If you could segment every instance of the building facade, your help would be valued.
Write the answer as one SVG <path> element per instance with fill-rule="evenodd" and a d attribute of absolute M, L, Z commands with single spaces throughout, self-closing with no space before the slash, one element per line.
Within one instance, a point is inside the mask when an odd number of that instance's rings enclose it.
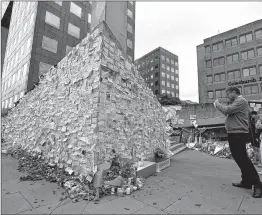
<path fill-rule="evenodd" d="M 3 67 L 2 82 L 2 108 L 11 108 L 27 91 L 32 89 L 39 81 L 39 76 L 47 72 L 51 67 L 55 65 L 75 46 L 91 31 L 92 13 L 97 13 L 92 10 L 92 2 L 86 1 L 49 1 L 39 2 L 35 1 L 33 2 L 14 2 L 11 17 Z M 125 2 L 126 10 L 123 19 L 127 19 L 128 9 L 132 3 Z M 128 26 L 123 30 L 127 34 Z M 113 33 L 115 33 L 113 28 Z"/>
<path fill-rule="evenodd" d="M 199 103 L 207 103 L 212 102 L 216 99 L 226 100 L 226 94 L 225 89 L 230 86 L 234 86 L 238 87 L 245 98 L 249 100 L 257 101 L 262 100 L 262 20 L 256 21 L 209 38 L 205 39 L 203 44 L 197 46 L 198 83 L 199 89 Z"/>
<path fill-rule="evenodd" d="M 135 61 L 136 68 L 141 74 L 144 79 L 156 96 L 160 96 L 166 94 L 172 97 L 179 98 L 179 73 L 178 56 L 172 53 L 161 47 L 160 47 L 145 55 Z"/>
<path fill-rule="evenodd" d="M 107 1 L 101 2 L 97 1 L 93 3 L 92 17 L 92 21 L 91 25 L 93 29 L 100 21 L 105 21 L 122 47 L 128 58 L 134 63 L 135 41 L 135 19 L 136 15 L 135 4 L 137 3 L 130 1 Z"/>
<path fill-rule="evenodd" d="M 8 1 L 4 2 L 1 2 L 2 7 L 1 22 L 1 76 L 3 71 L 3 66 L 5 55 L 7 42 L 9 30 L 10 25 L 11 13 L 12 15 L 13 2 Z"/>

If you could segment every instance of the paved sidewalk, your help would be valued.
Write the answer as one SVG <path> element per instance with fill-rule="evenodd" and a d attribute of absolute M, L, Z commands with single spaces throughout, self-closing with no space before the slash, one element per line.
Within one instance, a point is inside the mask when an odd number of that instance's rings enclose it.
<path fill-rule="evenodd" d="M 156 176 L 148 178 L 143 189 L 125 197 L 109 196 L 100 200 L 99 205 L 92 202 L 83 201 L 76 203 L 72 203 L 71 200 L 59 201 L 62 196 L 63 189 L 59 188 L 57 184 L 44 181 L 30 182 L 32 181 L 19 182 L 19 178 L 21 174 L 17 170 L 17 162 L 9 157 L 2 156 L 2 214 L 169 214 L 255 214 L 262 214 L 262 199 L 252 199 L 252 191 L 231 187 L 231 181 L 239 181 L 239 170 L 235 163 L 231 160 L 216 158 L 200 152 L 187 150 L 177 155 L 172 160 L 170 168 L 164 170 Z"/>

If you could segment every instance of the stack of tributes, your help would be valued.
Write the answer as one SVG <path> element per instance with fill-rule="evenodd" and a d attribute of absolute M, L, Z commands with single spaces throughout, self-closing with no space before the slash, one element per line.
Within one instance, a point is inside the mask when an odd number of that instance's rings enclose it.
<path fill-rule="evenodd" d="M 146 85 L 143 79 L 130 61 L 124 55 L 121 47 L 106 24 L 102 22 L 84 39 L 63 58 L 56 68 L 52 67 L 44 77 L 40 77 L 40 84 L 22 98 L 19 104 L 10 111 L 7 117 L 3 119 L 3 136 L 5 143 L 2 147 L 7 150 L 19 146 L 31 153 L 40 153 L 49 163 L 58 165 L 59 167 L 70 168 L 75 174 L 86 175 L 94 175 L 99 164 L 111 160 L 108 156 L 113 148 L 122 155 L 132 156 L 136 159 L 146 159 L 152 156 L 155 148 L 167 148 L 166 117 L 165 113 L 157 99 Z"/>

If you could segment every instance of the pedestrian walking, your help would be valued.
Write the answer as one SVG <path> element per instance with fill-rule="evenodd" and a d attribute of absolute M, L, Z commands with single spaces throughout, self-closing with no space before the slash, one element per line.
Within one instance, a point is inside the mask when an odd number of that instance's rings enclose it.
<path fill-rule="evenodd" d="M 240 94 L 240 90 L 236 87 L 229 87 L 226 91 L 228 97 L 230 101 L 230 105 L 223 105 L 217 99 L 214 103 L 215 107 L 226 116 L 225 127 L 227 131 L 228 135 L 228 140 L 230 149 L 232 156 L 239 167 L 241 171 L 242 175 L 242 179 L 240 183 L 232 183 L 233 186 L 242 188 L 251 189 L 254 187 L 253 194 L 254 198 L 262 198 L 262 184 L 259 175 L 254 166 L 252 162 L 248 156 L 246 149 L 246 144 L 248 140 L 249 128 L 249 124 L 250 110 L 249 105 L 246 99 Z"/>
<path fill-rule="evenodd" d="M 254 165 L 257 165 L 261 163 L 260 146 L 260 135 L 259 130 L 256 125 L 259 118 L 258 113 L 256 111 L 252 111 L 251 113 L 250 120 L 250 136 L 251 144 L 254 152 L 254 156 L 255 162 L 254 160 Z"/>

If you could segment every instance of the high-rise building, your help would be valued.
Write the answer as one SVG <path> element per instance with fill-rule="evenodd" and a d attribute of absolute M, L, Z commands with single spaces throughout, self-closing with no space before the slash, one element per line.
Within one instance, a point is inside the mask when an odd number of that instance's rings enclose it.
<path fill-rule="evenodd" d="M 95 15 L 100 13 L 99 8 L 92 9 L 92 2 L 88 1 L 51 1 L 17 2 L 15 1 L 12 8 L 11 18 L 9 29 L 2 74 L 2 108 L 11 108 L 17 100 L 19 100 L 27 91 L 32 89 L 39 81 L 39 76 L 47 72 L 50 67 L 56 64 L 91 31 L 91 18 L 93 13 Z M 135 7 L 133 2 L 113 2 L 110 4 L 107 3 L 108 12 L 106 13 L 107 19 L 102 21 L 106 21 L 109 26 L 113 28 L 112 30 L 113 34 L 125 35 L 126 51 L 133 58 L 133 48 L 131 52 L 128 48 L 129 40 L 130 36 L 128 32 L 133 32 L 132 37 L 133 39 L 135 30 L 134 19 Z M 116 21 L 116 17 L 110 13 L 116 13 L 119 20 L 126 20 L 124 28 L 121 23 Z M 8 8 L 2 17 L 7 17 Z M 133 23 L 131 30 L 128 23 Z M 132 41 L 132 48 L 134 45 L 134 38 Z M 125 12 L 121 12 L 125 7 Z M 133 19 L 128 18 L 133 15 Z"/>
<path fill-rule="evenodd" d="M 134 61 L 135 41 L 135 5 L 136 3 L 132 1 L 109 1 L 101 2 L 97 1 L 93 2 L 92 21 L 91 25 L 93 29 L 100 21 L 105 21 L 122 47 L 128 58 L 132 61 Z"/>
<path fill-rule="evenodd" d="M 212 102 L 216 99 L 226 100 L 226 94 L 225 89 L 230 86 L 235 86 L 239 88 L 245 98 L 249 100 L 262 100 L 262 20 L 259 20 L 245 25 L 211 37 L 204 40 L 203 44 L 197 46 L 198 81 L 199 89 L 199 103 L 207 103 Z"/>
<path fill-rule="evenodd" d="M 139 71 L 149 87 L 150 87 L 156 96 L 167 94 L 175 98 L 179 98 L 179 75 L 178 56 L 172 53 L 161 47 L 160 47 L 137 59 L 135 62 L 138 71 Z"/>
<path fill-rule="evenodd" d="M 9 31 L 11 15 L 13 6 L 13 2 L 7 1 L 3 2 L 1 2 L 2 7 L 1 22 L 1 74 L 2 76 L 3 69 L 3 65 L 5 56 L 7 40 Z"/>

